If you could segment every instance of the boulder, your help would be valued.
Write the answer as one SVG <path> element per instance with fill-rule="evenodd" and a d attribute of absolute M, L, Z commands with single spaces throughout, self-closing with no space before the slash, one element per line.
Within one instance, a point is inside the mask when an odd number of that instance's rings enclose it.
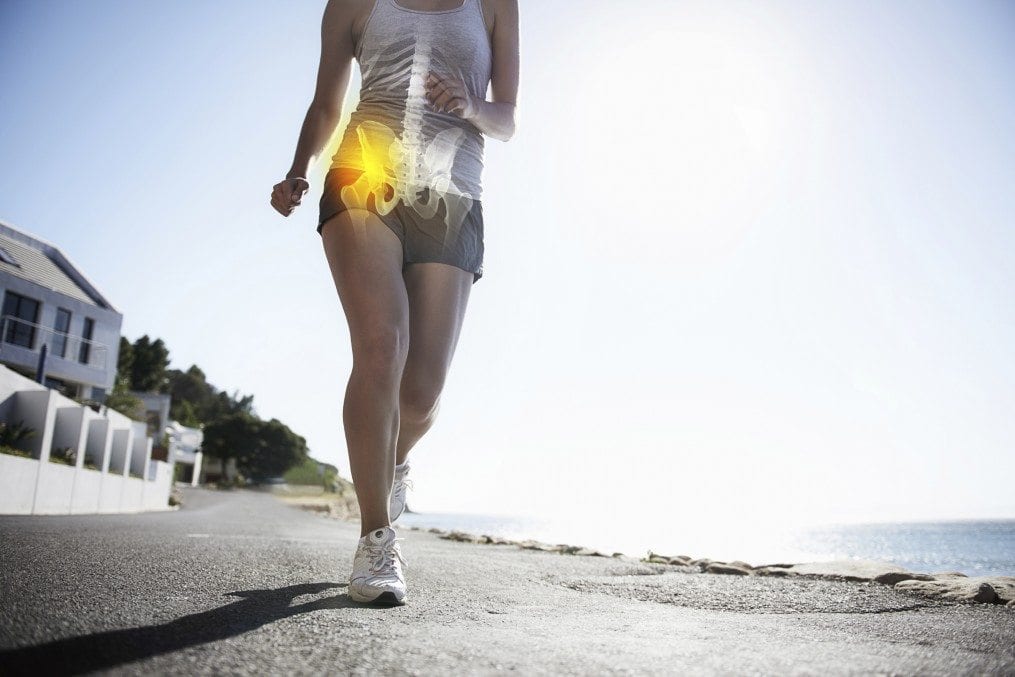
<path fill-rule="evenodd" d="M 832 560 L 834 561 L 802 563 L 792 565 L 784 569 L 791 575 L 839 580 L 860 581 L 871 581 L 886 574 L 903 573 L 912 576 L 913 573 L 891 562 L 876 560 Z"/>
<path fill-rule="evenodd" d="M 879 583 L 892 586 L 903 580 L 934 580 L 934 576 L 929 574 L 901 572 L 888 572 L 875 577 L 873 580 Z"/>
<path fill-rule="evenodd" d="M 893 585 L 896 590 L 913 593 L 927 597 L 953 601 L 1006 604 L 1015 598 L 1015 577 L 1007 576 L 948 576 L 931 580 L 904 580 Z"/>
<path fill-rule="evenodd" d="M 550 544 L 532 540 L 522 540 L 515 544 L 524 549 L 531 549 L 543 551 L 554 551 L 558 550 L 558 547 Z"/>
<path fill-rule="evenodd" d="M 704 572 L 708 573 L 740 575 L 751 575 L 751 570 L 739 566 L 735 566 L 731 564 L 713 563 L 708 565 L 704 568 Z"/>
<path fill-rule="evenodd" d="M 471 543 L 479 542 L 479 537 L 469 533 L 456 530 L 440 535 L 440 538 L 448 540 L 452 540 L 466 542 L 473 542 Z"/>
<path fill-rule="evenodd" d="M 585 556 L 596 556 L 607 557 L 608 555 L 598 550 L 591 548 L 585 548 L 583 547 L 576 551 L 575 554 Z"/>

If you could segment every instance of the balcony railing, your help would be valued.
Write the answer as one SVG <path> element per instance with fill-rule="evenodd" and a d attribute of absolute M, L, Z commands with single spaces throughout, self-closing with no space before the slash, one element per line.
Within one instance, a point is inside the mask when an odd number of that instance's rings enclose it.
<path fill-rule="evenodd" d="M 59 358 L 101 370 L 105 370 L 109 352 L 108 346 L 104 343 L 63 332 L 10 315 L 0 316 L 0 355 L 7 345 L 16 346 L 39 353 L 43 344 L 48 344 L 47 358 Z"/>

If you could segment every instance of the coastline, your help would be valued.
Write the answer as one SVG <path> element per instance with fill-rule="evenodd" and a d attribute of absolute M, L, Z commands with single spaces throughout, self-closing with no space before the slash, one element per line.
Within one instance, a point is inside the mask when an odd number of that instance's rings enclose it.
<path fill-rule="evenodd" d="M 844 559 L 816 562 L 781 562 L 753 565 L 739 559 L 728 561 L 682 554 L 666 555 L 649 550 L 644 557 L 634 557 L 621 552 L 606 553 L 598 549 L 568 543 L 550 543 L 532 539 L 512 539 L 486 534 L 477 534 L 457 529 L 414 526 L 400 527 L 407 530 L 431 532 L 442 539 L 474 544 L 507 545 L 523 549 L 586 557 L 601 557 L 639 563 L 659 572 L 786 578 L 805 578 L 888 586 L 898 591 L 926 598 L 979 605 L 1000 605 L 1015 612 L 1015 576 L 970 576 L 958 571 L 915 572 L 889 561 L 868 559 Z M 274 494 L 284 502 L 327 518 L 351 522 L 360 520 L 353 496 L 343 495 L 336 497 Z"/>

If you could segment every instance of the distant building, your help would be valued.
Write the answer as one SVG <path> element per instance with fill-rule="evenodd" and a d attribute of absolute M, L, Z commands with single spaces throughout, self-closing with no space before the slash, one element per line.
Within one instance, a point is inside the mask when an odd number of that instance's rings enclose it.
<path fill-rule="evenodd" d="M 169 439 L 168 458 L 169 464 L 174 467 L 175 479 L 197 487 L 203 474 L 203 454 L 201 447 L 204 438 L 204 434 L 201 428 L 186 427 L 176 421 L 172 421 L 165 429 Z"/>
<path fill-rule="evenodd" d="M 142 401 L 148 433 L 155 439 L 157 446 L 170 422 L 171 395 L 155 392 L 147 392 L 130 390 L 129 393 Z"/>
<path fill-rule="evenodd" d="M 123 317 L 83 274 L 56 246 L 41 240 L 0 220 L 0 292 L 3 304 L 0 313 L 0 363 L 30 378 L 36 378 L 42 346 L 47 346 L 44 385 L 58 390 L 67 397 L 91 399 L 102 403 L 114 385 Z"/>

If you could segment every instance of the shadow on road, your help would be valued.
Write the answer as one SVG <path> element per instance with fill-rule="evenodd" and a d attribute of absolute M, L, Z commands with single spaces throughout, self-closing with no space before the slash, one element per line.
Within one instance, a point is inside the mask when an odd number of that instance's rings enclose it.
<path fill-rule="evenodd" d="M 274 590 L 256 590 L 226 593 L 242 599 L 209 611 L 188 615 L 164 624 L 102 632 L 54 641 L 31 647 L 0 651 L 0 675 L 79 674 L 107 668 L 239 635 L 282 619 L 318 610 L 362 606 L 343 594 L 295 605 L 291 604 L 297 597 L 319 593 L 347 585 L 334 583 L 311 583 L 284 587 Z"/>

